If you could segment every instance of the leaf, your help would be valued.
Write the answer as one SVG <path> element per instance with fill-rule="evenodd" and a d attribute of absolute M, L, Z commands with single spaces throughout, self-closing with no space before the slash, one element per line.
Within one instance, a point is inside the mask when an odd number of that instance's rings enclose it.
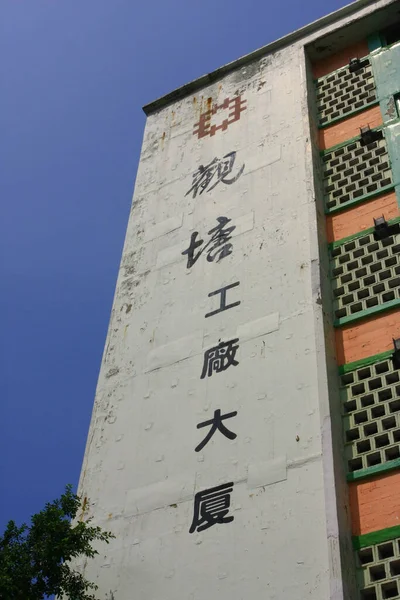
<path fill-rule="evenodd" d="M 94 541 L 108 542 L 114 535 L 84 521 L 73 523 L 82 504 L 79 497 L 73 493 L 71 485 L 67 485 L 60 498 L 46 504 L 43 510 L 32 516 L 30 525 L 17 526 L 13 520 L 9 521 L 3 534 L 0 538 L 0 600 L 42 600 L 47 596 L 64 594 L 66 598 L 73 600 L 96 600 L 92 592 L 98 587 L 87 580 L 70 566 L 70 559 L 81 557 L 92 558 L 98 552 L 91 546 Z"/>

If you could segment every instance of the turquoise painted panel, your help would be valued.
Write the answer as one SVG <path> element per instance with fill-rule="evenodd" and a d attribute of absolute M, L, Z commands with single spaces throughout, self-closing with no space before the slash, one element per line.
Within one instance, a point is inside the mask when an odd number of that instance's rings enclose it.
<path fill-rule="evenodd" d="M 379 33 L 375 33 L 367 37 L 367 41 L 369 50 L 369 52 L 373 52 L 381 48 L 382 46 L 382 42 Z"/>
<path fill-rule="evenodd" d="M 392 168 L 392 172 L 393 180 L 397 188 L 400 183 L 400 122 L 398 122 L 385 129 L 385 137 L 387 142 L 388 152 Z"/>
<path fill-rule="evenodd" d="M 370 56 L 375 78 L 375 83 L 378 97 L 380 101 L 380 107 L 383 119 L 386 124 L 392 123 L 389 127 L 385 128 L 385 136 L 387 144 L 389 157 L 392 169 L 393 181 L 396 187 L 396 192 L 397 200 L 399 204 L 400 193 L 400 126 L 399 117 L 393 96 L 400 93 L 400 43 L 379 52 L 375 55 Z"/>
<path fill-rule="evenodd" d="M 399 92 L 400 92 L 400 44 L 383 50 L 375 55 L 371 55 L 370 57 L 374 72 L 376 86 L 379 99 L 387 98 Z"/>

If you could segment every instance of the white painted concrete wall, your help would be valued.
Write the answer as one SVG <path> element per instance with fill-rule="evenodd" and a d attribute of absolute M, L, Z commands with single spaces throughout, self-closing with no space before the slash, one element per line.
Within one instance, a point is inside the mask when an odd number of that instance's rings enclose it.
<path fill-rule="evenodd" d="M 325 476 L 330 463 L 329 421 L 319 289 L 315 207 L 312 182 L 303 44 L 295 44 L 233 73 L 222 80 L 148 118 L 137 181 L 79 489 L 80 494 L 89 498 L 89 515 L 117 536 L 85 569 L 86 576 L 99 584 L 98 597 L 118 600 L 240 600 L 248 599 L 315 600 L 342 597 L 333 480 Z M 230 514 L 235 520 L 190 535 L 195 492 L 233 481 Z M 183 253 L 194 230 L 205 239 L 219 216 L 229 217 L 235 227 L 232 254 L 218 262 L 207 262 L 205 254 L 188 270 Z M 186 195 L 197 167 L 236 150 L 235 172 L 244 163 L 243 175 L 232 185 L 221 184 L 195 198 Z M 239 94 L 248 104 L 240 119 L 212 137 L 198 138 L 192 132 L 210 97 L 214 105 Z M 204 351 L 219 342 L 239 337 L 238 365 L 201 380 Z M 195 425 L 212 417 L 215 409 L 239 414 L 224 423 L 238 435 L 232 442 L 217 432 L 200 454 L 193 451 L 208 429 L 197 430 Z M 227 294 L 228 302 L 240 301 L 241 305 L 206 319 L 205 314 L 217 307 L 218 298 L 208 298 L 209 292 L 239 280 L 241 284 Z M 321 436 L 324 428 L 328 431 L 323 451 Z M 212 120 L 220 122 L 220 112 Z"/>

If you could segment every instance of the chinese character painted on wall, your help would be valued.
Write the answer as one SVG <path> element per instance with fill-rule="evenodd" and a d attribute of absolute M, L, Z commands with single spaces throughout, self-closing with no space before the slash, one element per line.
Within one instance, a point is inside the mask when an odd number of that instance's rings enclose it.
<path fill-rule="evenodd" d="M 233 490 L 233 481 L 213 488 L 196 493 L 195 497 L 193 521 L 189 530 L 189 533 L 200 532 L 218 524 L 228 523 L 234 520 L 234 516 L 228 516 L 230 504 L 230 494 Z"/>
<path fill-rule="evenodd" d="M 230 185 L 237 181 L 243 172 L 245 165 L 244 163 L 235 175 L 229 178 L 232 173 L 236 157 L 236 152 L 234 151 L 227 154 L 221 159 L 215 158 L 206 166 L 200 165 L 193 175 L 193 181 L 192 186 L 185 195 L 186 196 L 192 193 L 192 197 L 195 198 L 197 194 L 201 195 L 204 191 L 211 191 L 221 182 Z"/>
<path fill-rule="evenodd" d="M 197 231 L 192 233 L 190 243 L 188 248 L 182 252 L 182 255 L 187 255 L 187 268 L 191 268 L 196 262 L 204 251 L 207 251 L 207 262 L 213 262 L 216 258 L 218 263 L 219 261 L 232 253 L 231 235 L 236 226 L 224 227 L 232 220 L 225 217 L 217 217 L 218 224 L 208 232 L 210 239 L 204 244 L 204 239 L 197 239 L 199 234 Z"/>
<path fill-rule="evenodd" d="M 211 378 L 213 372 L 218 373 L 224 371 L 231 366 L 236 366 L 240 363 L 234 358 L 239 347 L 237 343 L 240 339 L 238 338 L 225 342 L 221 342 L 216 346 L 207 350 L 204 354 L 204 358 L 203 369 L 200 378 L 203 379 L 207 376 Z"/>
<path fill-rule="evenodd" d="M 218 430 L 226 437 L 231 440 L 235 439 L 238 435 L 231 431 L 221 422 L 224 420 L 235 417 L 237 415 L 237 411 L 221 415 L 221 409 L 214 410 L 214 417 L 211 419 L 198 424 L 197 427 L 199 429 L 205 427 L 210 426 L 210 430 L 206 436 L 202 441 L 195 449 L 196 453 L 197 452 L 201 451 L 210 440 L 216 431 Z"/>
<path fill-rule="evenodd" d="M 198 139 L 208 136 L 214 136 L 217 131 L 226 131 L 231 124 L 239 120 L 243 111 L 246 110 L 246 101 L 240 95 L 233 98 L 226 98 L 223 103 L 219 105 L 217 104 L 212 105 L 212 99 L 208 99 L 208 106 L 207 110 L 201 113 L 199 121 L 195 124 L 193 134 L 197 135 Z M 225 118 L 221 119 L 220 117 L 221 111 Z M 218 114 L 218 118 L 214 116 Z"/>
<path fill-rule="evenodd" d="M 230 304 L 226 304 L 226 294 L 227 290 L 234 288 L 240 285 L 240 282 L 236 282 L 225 286 L 208 294 L 208 297 L 213 297 L 220 293 L 220 304 L 219 308 L 206 314 L 205 317 L 206 318 L 213 316 L 219 313 L 237 306 L 241 304 L 241 301 L 237 301 Z"/>

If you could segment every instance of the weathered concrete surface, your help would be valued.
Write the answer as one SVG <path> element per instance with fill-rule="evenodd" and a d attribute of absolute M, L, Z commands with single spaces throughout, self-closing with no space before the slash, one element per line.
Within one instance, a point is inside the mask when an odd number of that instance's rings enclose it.
<path fill-rule="evenodd" d="M 383 48 L 372 58 L 372 62 L 378 94 L 380 102 L 380 107 L 384 122 L 388 124 L 392 123 L 386 130 L 386 137 L 394 180 L 397 198 L 400 198 L 400 153 L 399 149 L 400 125 L 398 121 L 399 115 L 398 95 L 400 87 L 400 69 L 399 65 L 400 53 L 400 42 L 387 48 Z"/>
<path fill-rule="evenodd" d="M 317 232 L 324 236 L 320 207 L 317 215 L 313 175 L 304 44 L 309 38 L 228 74 L 224 79 L 152 115 L 147 122 L 137 180 L 80 483 L 79 493 L 89 498 L 89 515 L 117 536 L 85 570 L 85 574 L 99 584 L 99 597 L 117 600 L 237 600 L 259 598 L 294 600 L 351 597 L 343 593 L 337 506 L 345 513 L 345 492 L 335 491 L 332 440 L 326 363 L 333 371 L 333 343 L 329 343 L 326 362 L 324 331 L 331 324 L 323 308 L 325 279 Z M 233 481 L 229 513 L 235 520 L 190 534 L 196 492 Z M 232 253 L 218 262 L 208 262 L 204 253 L 190 269 L 183 254 L 195 230 L 204 241 L 221 216 L 228 217 L 236 228 L 232 237 Z M 236 151 L 236 160 L 230 178 L 244 170 L 235 183 L 218 185 L 193 198 L 192 177 L 198 167 Z M 192 133 L 203 111 L 240 95 L 246 104 L 239 120 L 200 139 Z M 201 379 L 205 351 L 223 341 L 239 338 L 238 365 Z M 218 410 L 238 413 L 225 424 L 238 435 L 231 441 L 218 432 L 199 454 L 194 449 L 208 430 L 195 428 Z M 241 301 L 238 306 L 205 319 L 205 315 L 218 307 L 219 296 L 208 297 L 209 293 L 237 281 L 241 284 L 227 292 L 227 302 Z M 211 124 L 220 125 L 229 112 L 223 108 L 212 115 Z"/>

